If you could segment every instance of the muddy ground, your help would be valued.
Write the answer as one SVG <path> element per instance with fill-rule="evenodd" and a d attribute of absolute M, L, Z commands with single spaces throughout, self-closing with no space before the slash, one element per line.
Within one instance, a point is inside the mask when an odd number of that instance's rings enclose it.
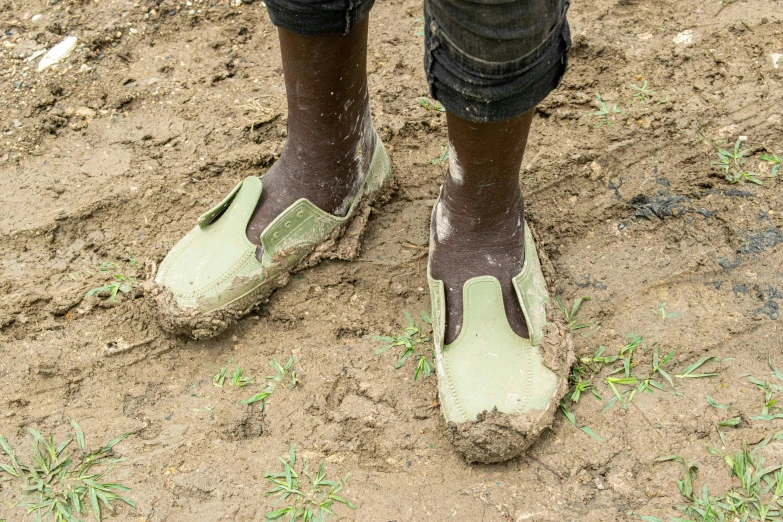
<path fill-rule="evenodd" d="M 754 443 L 783 427 L 782 420 L 755 421 L 765 397 L 745 376 L 775 380 L 767 364 L 768 353 L 783 368 L 783 185 L 758 158 L 766 149 L 783 155 L 783 3 L 779 0 L 601 0 L 573 3 L 570 14 L 574 43 L 569 70 L 560 88 L 539 106 L 521 177 L 529 216 L 556 271 L 551 283 L 566 303 L 588 295 L 581 317 L 597 324 L 574 333 L 578 354 L 617 353 L 631 331 L 646 339 L 634 358 L 640 372 L 649 366 L 656 342 L 663 353 L 676 349 L 671 374 L 706 355 L 729 359 L 702 366 L 717 377 L 675 380 L 678 389 L 637 394 L 628 408 L 602 409 L 612 394 L 604 382 L 607 369 L 593 379 L 604 402 L 586 396 L 569 408 L 605 441 L 593 440 L 561 416 L 527 456 L 502 465 L 467 466 L 444 437 L 433 376 L 415 381 L 411 364 L 395 371 L 396 351 L 374 356 L 378 343 L 366 337 L 401 331 L 404 313 L 430 309 L 425 276 L 429 213 L 447 165 L 433 162 L 447 141 L 444 115 L 419 103 L 427 90 L 422 68 L 421 3 L 417 0 L 379 0 L 371 16 L 369 81 L 375 122 L 392 155 L 400 187 L 390 202 L 372 217 L 358 262 L 327 262 L 300 274 L 264 308 L 212 341 L 194 342 L 166 335 L 157 327 L 140 284 L 114 301 L 84 294 L 118 273 L 141 280 L 206 209 L 246 175 L 263 173 L 274 161 L 285 141 L 286 117 L 277 37 L 261 2 L 112 0 L 1 0 L 0 5 L 0 270 L 0 433 L 24 455 L 29 426 L 61 438 L 70 433 L 68 418 L 79 420 L 93 445 L 127 431 L 133 434 L 114 449 L 128 458 L 113 475 L 129 487 L 138 509 L 118 506 L 111 519 L 142 521 L 260 521 L 273 506 L 264 475 L 293 444 L 313 462 L 325 461 L 330 477 L 353 473 L 343 493 L 358 509 L 336 508 L 341 520 L 380 521 L 626 521 L 628 510 L 669 520 L 681 499 L 674 480 L 683 474 L 678 463 L 655 464 L 655 457 L 676 453 L 699 465 L 698 482 L 718 494 L 731 485 L 722 460 L 706 448 L 723 446 L 714 424 L 738 416 L 739 425 L 723 428 L 728 450 Z M 301 384 L 275 393 L 263 413 L 239 403 L 259 387 L 212 387 L 212 377 L 231 357 L 251 375 L 266 376 L 270 358 L 285 359 L 294 352 Z M 749 155 L 747 166 L 764 184 L 729 184 L 717 166 L 715 146 L 730 146 L 742 135 Z M 64 62 L 38 73 L 28 57 L 70 35 L 78 37 L 78 46 Z M 21 520 L 11 484 L 0 482 L 0 519 Z M 597 127 L 595 94 L 622 110 Z M 646 83 L 654 93 L 645 101 L 632 99 L 632 86 Z M 727 412 L 707 405 L 706 395 L 732 408 Z M 779 463 L 783 442 L 767 446 Z"/>

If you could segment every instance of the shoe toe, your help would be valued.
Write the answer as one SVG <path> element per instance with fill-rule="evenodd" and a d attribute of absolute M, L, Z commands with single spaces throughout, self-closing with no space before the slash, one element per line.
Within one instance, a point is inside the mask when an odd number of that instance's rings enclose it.
<path fill-rule="evenodd" d="M 165 292 L 169 290 L 180 308 L 193 308 L 203 312 L 213 310 L 240 297 L 256 284 L 256 280 L 261 276 L 261 265 L 255 259 L 255 246 L 251 244 L 242 245 L 240 241 L 229 242 L 214 229 L 203 230 L 196 228 L 178 243 L 163 262 L 156 278 L 156 282 Z"/>

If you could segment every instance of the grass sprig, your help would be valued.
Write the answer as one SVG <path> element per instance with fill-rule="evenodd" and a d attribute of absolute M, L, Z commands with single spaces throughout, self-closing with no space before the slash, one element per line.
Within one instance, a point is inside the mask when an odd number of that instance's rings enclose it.
<path fill-rule="evenodd" d="M 267 520 L 286 519 L 290 522 L 323 522 L 329 517 L 336 516 L 333 507 L 338 504 L 344 505 L 351 509 L 357 508 L 353 503 L 339 494 L 350 477 L 350 473 L 341 480 L 332 480 L 327 478 L 325 470 L 325 463 L 321 463 L 316 473 L 312 474 L 308 469 L 308 459 L 302 459 L 303 465 L 297 473 L 296 445 L 292 445 L 289 451 L 288 459 L 277 457 L 283 467 L 283 471 L 274 473 L 266 472 L 265 477 L 272 486 L 270 490 L 266 492 L 266 496 L 278 496 L 278 502 L 287 504 L 266 513 Z"/>
<path fill-rule="evenodd" d="M 104 509 L 112 509 L 115 502 L 121 502 L 135 508 L 135 503 L 123 494 L 131 488 L 105 480 L 115 465 L 124 461 L 125 457 L 116 457 L 113 448 L 131 434 L 126 433 L 108 442 L 98 450 L 89 451 L 82 427 L 74 420 L 70 420 L 75 435 L 56 445 L 53 436 L 45 437 L 36 429 L 27 428 L 32 437 L 32 462 L 26 463 L 19 459 L 6 440 L 0 436 L 0 446 L 7 457 L 7 463 L 0 463 L 0 481 L 9 481 L 10 489 L 20 498 L 15 504 L 26 510 L 27 515 L 34 515 L 36 521 L 51 520 L 55 522 L 80 522 L 91 513 L 96 522 L 101 522 Z M 75 439 L 77 448 L 72 447 Z"/>

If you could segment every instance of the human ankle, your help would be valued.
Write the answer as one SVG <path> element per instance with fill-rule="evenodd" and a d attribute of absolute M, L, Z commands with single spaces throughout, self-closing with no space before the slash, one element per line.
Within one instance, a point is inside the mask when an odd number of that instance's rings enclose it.
<path fill-rule="evenodd" d="M 489 233 L 490 237 L 494 236 L 498 233 L 515 235 L 522 227 L 524 216 L 524 204 L 520 193 L 512 194 L 501 201 L 483 201 L 478 198 L 473 198 L 468 194 L 455 194 L 453 190 L 448 190 L 445 185 L 439 197 L 434 218 L 436 222 L 443 221 L 455 232 L 472 235 Z"/>
<path fill-rule="evenodd" d="M 367 19 L 359 23 L 346 35 L 301 36 L 279 29 L 288 107 L 288 137 L 282 160 L 293 167 L 290 175 L 303 182 L 307 181 L 330 191 L 334 186 L 351 188 L 354 180 L 362 171 L 365 156 L 371 153 L 374 137 L 371 120 L 366 70 L 367 38 L 368 24 Z M 311 179 L 317 174 L 320 179 Z"/>
<path fill-rule="evenodd" d="M 289 138 L 275 168 L 275 176 L 288 184 L 293 184 L 292 189 L 303 191 L 316 205 L 329 212 L 339 213 L 338 207 L 344 206 L 346 199 L 349 204 L 361 184 L 364 175 L 369 169 L 375 146 L 376 138 L 367 106 L 366 114 L 358 118 L 350 133 L 340 133 L 340 129 L 321 128 L 317 129 L 309 128 L 305 134 L 295 126 L 289 132 Z"/>

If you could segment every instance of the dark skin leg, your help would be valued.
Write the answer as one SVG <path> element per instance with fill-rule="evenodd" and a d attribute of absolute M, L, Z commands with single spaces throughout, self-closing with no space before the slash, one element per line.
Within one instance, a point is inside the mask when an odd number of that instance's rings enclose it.
<path fill-rule="evenodd" d="M 260 244 L 260 235 L 270 222 L 299 198 L 306 198 L 323 210 L 336 215 L 345 215 L 359 188 L 362 177 L 370 162 L 375 143 L 370 113 L 366 68 L 368 16 L 346 35 L 302 36 L 278 28 L 288 106 L 288 137 L 280 158 L 262 178 L 263 188 L 259 202 L 246 230 L 247 238 L 256 245 Z M 256 255 L 260 261 L 262 250 L 259 245 Z"/>
<path fill-rule="evenodd" d="M 370 161 L 374 145 L 366 77 L 366 57 L 368 21 L 366 17 L 346 35 L 300 36 L 279 28 L 279 34 L 288 104 L 288 138 L 281 157 L 263 178 L 263 192 L 247 230 L 248 240 L 259 246 L 260 235 L 270 222 L 299 198 L 305 197 L 327 212 L 344 216 Z M 445 342 L 452 342 L 460 331 L 462 314 L 462 285 L 470 278 L 481 275 L 494 275 L 501 283 L 506 311 L 511 327 L 518 334 L 526 338 L 527 330 L 510 280 L 522 270 L 524 234 L 522 223 L 523 206 L 518 177 L 533 110 L 521 116 L 498 123 L 473 123 L 447 113 L 451 151 L 450 169 L 432 223 L 433 250 L 431 260 L 433 276 L 445 282 L 448 314 Z M 256 256 L 261 259 L 261 247 Z"/>
<path fill-rule="evenodd" d="M 519 182 L 519 173 L 533 115 L 533 109 L 513 119 L 490 123 L 474 123 L 447 112 L 450 153 L 449 170 L 433 214 L 431 229 L 432 248 L 430 258 L 432 276 L 444 282 L 447 312 L 445 342 L 450 343 L 456 339 L 461 328 L 463 311 L 463 284 L 473 277 L 488 275 L 496 277 L 501 284 L 506 314 L 512 330 L 522 337 L 528 337 L 527 327 L 511 280 L 521 271 L 524 260 L 524 207 Z"/>

